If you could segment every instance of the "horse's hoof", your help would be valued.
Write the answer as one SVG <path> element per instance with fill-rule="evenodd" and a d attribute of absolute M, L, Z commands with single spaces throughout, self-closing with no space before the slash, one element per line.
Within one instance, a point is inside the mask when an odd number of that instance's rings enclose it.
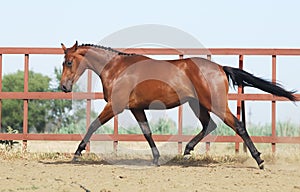
<path fill-rule="evenodd" d="M 184 160 L 189 160 L 190 159 L 192 155 L 190 154 L 185 154 L 183 157 Z"/>
<path fill-rule="evenodd" d="M 265 169 L 264 168 L 264 161 L 263 161 L 258 165 L 261 170 Z"/>
<path fill-rule="evenodd" d="M 71 163 L 76 163 L 80 162 L 80 161 L 79 157 L 81 156 L 75 155 L 74 154 L 73 160 L 72 158 Z"/>
<path fill-rule="evenodd" d="M 151 166 L 159 167 L 160 165 L 158 161 L 158 159 L 154 159 L 152 163 L 151 162 Z"/>
<path fill-rule="evenodd" d="M 156 167 L 160 167 L 160 165 L 161 164 L 152 162 L 151 165 L 151 166 Z"/>

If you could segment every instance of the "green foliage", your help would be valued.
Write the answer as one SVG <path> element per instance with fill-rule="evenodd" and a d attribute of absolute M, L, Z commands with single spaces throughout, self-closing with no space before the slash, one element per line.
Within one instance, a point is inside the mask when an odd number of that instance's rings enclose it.
<path fill-rule="evenodd" d="M 168 118 L 160 118 L 157 122 L 151 123 L 150 124 L 150 128 L 151 126 L 153 130 L 153 134 L 177 134 L 178 131 L 177 130 L 176 124 L 172 119 Z"/>
<path fill-rule="evenodd" d="M 11 140 L 0 140 L 0 144 L 5 144 L 6 151 L 7 150 L 12 149 L 14 143 L 18 143 L 19 142 L 15 142 Z M 12 134 L 18 134 L 19 132 L 19 131 L 12 128 L 13 127 L 8 126 L 7 129 L 7 133 Z"/>
<path fill-rule="evenodd" d="M 85 120 L 82 120 L 76 123 L 72 122 L 71 123 L 67 125 L 62 127 L 56 131 L 56 133 L 65 134 L 84 134 L 86 131 L 86 127 Z"/>
<path fill-rule="evenodd" d="M 183 133 L 183 135 L 195 135 L 199 133 L 200 133 L 200 132 L 202 129 L 202 127 L 196 127 L 188 126 L 184 126 L 182 131 Z"/>
<path fill-rule="evenodd" d="M 283 122 L 279 121 L 278 123 L 277 121 L 276 128 L 276 134 L 279 136 L 300 136 L 300 125 L 298 125 L 294 124 L 289 121 Z"/>
<path fill-rule="evenodd" d="M 102 127 L 100 128 L 94 133 L 99 134 L 113 134 L 114 130 L 114 128 L 112 126 L 108 125 L 102 125 L 104 126 L 100 126 Z M 122 130 L 121 128 L 120 130 Z"/>
<path fill-rule="evenodd" d="M 177 134 L 178 130 L 177 129 L 176 124 L 172 119 L 168 118 L 160 118 L 157 122 L 153 123 L 150 122 L 150 127 L 154 135 L 155 134 Z M 278 122 L 276 126 L 277 126 L 276 131 L 278 136 L 300 136 L 300 125 L 297 125 L 290 122 Z M 271 136 L 271 124 L 265 124 L 263 125 L 259 124 L 251 124 L 253 125 L 248 125 L 247 129 L 250 135 L 255 136 Z M 223 123 L 222 123 L 217 126 L 217 128 L 210 134 L 214 135 L 225 136 L 234 136 L 236 133 L 229 127 Z M 119 125 L 119 131 L 118 129 L 119 134 L 142 134 L 142 132 L 137 124 L 129 127 L 124 127 L 121 125 Z M 203 127 L 198 127 L 184 126 L 183 129 L 183 135 L 194 135 L 199 134 Z M 95 132 L 101 134 L 113 134 L 113 127 L 109 125 L 104 125 Z"/>
<path fill-rule="evenodd" d="M 119 129 L 118 130 L 119 134 L 142 134 L 142 132 L 139 126 L 138 125 L 127 127 L 125 127 L 121 125 L 119 125 Z"/>
<path fill-rule="evenodd" d="M 162 118 L 157 121 L 158 122 L 150 123 L 150 127 L 152 131 L 153 134 L 175 134 L 177 133 L 177 129 L 176 124 L 172 119 Z M 81 119 L 77 124 L 72 123 L 68 125 L 63 127 L 56 132 L 65 134 L 70 133 L 84 133 L 86 132 L 85 119 Z M 121 134 L 143 134 L 140 128 L 137 124 L 129 127 L 125 127 L 121 125 L 119 125 L 118 133 Z M 113 126 L 109 125 L 110 124 L 106 124 L 102 126 L 94 133 L 99 134 L 113 134 L 114 130 Z M 95 114 L 91 116 L 95 116 Z"/>
<path fill-rule="evenodd" d="M 9 74 L 8 75 L 4 75 L 2 83 L 3 83 L 3 87 L 2 90 L 4 92 L 22 92 L 24 89 L 24 72 L 19 70 L 15 73 Z M 41 92 L 48 91 L 49 85 L 49 84 L 51 80 L 52 79 L 39 73 L 36 73 L 32 71 L 29 71 L 29 79 L 28 86 L 29 92 Z"/>
<path fill-rule="evenodd" d="M 153 134 L 175 134 L 177 133 L 177 129 L 176 124 L 172 119 L 168 118 L 161 118 L 156 122 L 150 122 L 150 129 L 151 129 Z M 125 127 L 124 127 L 121 125 L 120 124 L 119 130 L 119 134 L 142 134 L 142 132 L 139 126 L 136 124 L 135 126 Z M 113 128 L 109 128 L 111 129 L 108 129 L 112 134 Z"/>
<path fill-rule="evenodd" d="M 59 131 L 57 130 L 61 127 L 64 127 L 70 124 L 72 121 L 70 118 L 71 114 L 69 114 L 70 111 L 72 107 L 72 100 L 66 100 L 59 99 L 51 101 L 49 113 L 50 121 L 52 122 L 52 126 L 55 131 Z M 62 71 L 59 69 L 55 68 L 55 71 L 54 71 L 56 79 L 55 78 L 55 82 L 51 91 L 54 92 L 60 92 L 59 85 L 59 79 L 60 81 Z"/>
<path fill-rule="evenodd" d="M 253 136 L 271 136 L 271 125 L 269 124 L 262 124 L 264 125 L 258 124 L 252 124 L 247 126 L 248 133 Z"/>
<path fill-rule="evenodd" d="M 49 115 L 49 119 L 51 123 L 52 132 L 57 133 L 74 133 L 74 134 L 78 133 L 82 134 L 86 132 L 86 113 L 85 102 L 82 100 L 65 100 L 59 99 L 61 100 L 52 100 L 50 107 Z M 60 81 L 62 73 L 61 69 L 55 68 L 54 72 L 56 77 L 54 85 L 51 87 L 55 87 L 51 90 L 54 92 L 60 92 Z M 93 111 L 91 111 L 91 120 L 95 119 L 98 115 Z M 73 84 L 73 91 L 76 92 L 81 91 L 79 87 Z M 102 130 L 106 130 L 104 126 L 95 133 L 100 132 Z"/>
<path fill-rule="evenodd" d="M 223 135 L 231 136 L 235 135 L 235 132 L 229 127 L 223 123 L 222 123 L 220 124 L 219 124 L 215 130 L 210 134 L 215 135 L 216 135 L 225 136 Z"/>
<path fill-rule="evenodd" d="M 58 132 L 61 127 L 66 127 L 71 124 L 77 124 L 81 119 L 85 118 L 85 109 L 82 101 L 77 101 L 57 99 L 58 100 L 29 100 L 28 105 L 28 124 L 30 132 Z M 12 126 L 21 133 L 23 128 L 23 100 L 2 100 L 2 126 L 5 127 Z M 55 92 L 60 91 L 59 86 L 61 75 L 61 69 L 55 69 L 56 80 L 55 78 L 54 82 L 51 86 L 51 78 L 32 71 L 29 72 L 29 78 L 28 87 L 30 92 L 49 92 L 47 91 Z M 17 71 L 16 73 L 4 75 L 3 78 L 3 92 L 23 92 L 24 88 L 24 75 L 23 71 Z"/>
<path fill-rule="evenodd" d="M 2 100 L 2 126 L 6 127 L 10 126 L 13 127 L 20 132 L 22 132 L 23 122 L 23 100 Z M 49 102 L 45 101 L 33 100 L 29 100 L 28 111 L 29 116 L 28 121 L 28 125 L 30 126 L 34 125 L 36 129 L 39 133 L 46 124 L 46 120 L 45 118 L 46 114 L 46 110 L 49 106 Z M 24 74 L 22 71 L 18 71 L 13 74 L 4 75 L 2 83 L 3 87 L 2 92 L 22 92 L 24 89 Z M 49 85 L 51 79 L 48 77 L 41 74 L 30 71 L 29 74 L 28 88 L 30 92 L 41 92 L 48 91 Z"/>
<path fill-rule="evenodd" d="M 288 121 L 284 122 L 277 122 L 276 125 L 276 135 L 279 136 L 300 136 L 300 125 L 294 124 Z M 258 124 L 250 124 L 252 125 L 247 125 L 247 130 L 250 136 L 271 136 L 272 134 L 272 128 L 271 124 L 262 124 L 264 125 Z M 218 125 L 217 129 L 210 134 L 215 135 L 222 135 L 220 136 L 226 135 L 230 136 L 235 135 L 235 133 L 231 128 L 226 125 L 222 123 Z"/>
<path fill-rule="evenodd" d="M 18 134 L 19 132 L 19 131 L 12 128 L 13 127 L 8 126 L 7 129 L 7 133 L 12 134 Z"/>

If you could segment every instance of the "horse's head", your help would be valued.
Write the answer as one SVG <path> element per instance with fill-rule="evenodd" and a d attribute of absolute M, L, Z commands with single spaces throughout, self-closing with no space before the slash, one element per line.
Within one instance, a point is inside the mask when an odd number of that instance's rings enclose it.
<path fill-rule="evenodd" d="M 77 40 L 76 42 L 71 48 L 67 48 L 62 44 L 61 44 L 65 54 L 63 65 L 63 68 L 60 85 L 63 92 L 71 92 L 73 84 L 76 82 L 86 69 L 83 65 L 80 65 L 84 57 L 84 56 L 78 48 L 78 45 Z"/>

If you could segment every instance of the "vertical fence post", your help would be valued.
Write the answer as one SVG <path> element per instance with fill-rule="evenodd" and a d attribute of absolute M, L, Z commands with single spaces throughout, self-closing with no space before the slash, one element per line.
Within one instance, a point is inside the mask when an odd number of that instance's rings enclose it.
<path fill-rule="evenodd" d="M 209 152 L 210 150 L 210 142 L 206 142 L 206 152 Z M 211 55 L 207 55 L 207 59 L 211 61 Z"/>
<path fill-rule="evenodd" d="M 178 134 L 179 138 L 178 143 L 178 154 L 181 154 L 182 152 L 182 142 L 181 137 L 183 132 L 182 131 L 182 122 L 183 118 L 182 120 L 183 107 L 181 104 L 178 108 Z"/>
<path fill-rule="evenodd" d="M 276 101 L 272 101 L 272 113 L 271 111 L 272 115 L 272 137 L 275 141 L 276 136 L 277 138 L 276 131 Z M 276 55 L 272 55 L 272 82 L 275 83 L 276 83 Z M 272 147 L 272 152 L 275 153 L 276 149 L 276 143 L 271 143 Z"/>
<path fill-rule="evenodd" d="M 246 117 L 245 106 L 245 102 L 243 99 L 241 102 L 241 107 L 242 113 L 241 111 L 242 117 L 242 121 L 244 125 L 244 128 L 247 129 Z M 247 150 L 247 147 L 244 141 L 243 144 L 243 150 L 246 154 Z M 244 89 L 242 86 L 242 94 L 244 94 Z"/>
<path fill-rule="evenodd" d="M 181 137 L 183 133 L 182 127 L 183 125 L 183 116 L 182 118 L 183 112 L 183 107 L 181 104 L 178 108 L 178 135 L 180 139 L 178 141 L 178 154 L 182 154 L 182 142 Z M 183 59 L 183 55 L 179 55 L 179 58 L 182 59 Z"/>
<path fill-rule="evenodd" d="M 90 124 L 91 118 L 91 99 L 87 99 L 86 110 L 86 130 L 88 129 Z M 92 72 L 93 71 L 89 70 L 87 72 L 87 91 L 90 95 L 92 91 Z M 86 146 L 86 152 L 90 152 L 90 141 Z"/>
<path fill-rule="evenodd" d="M 241 119 L 244 125 L 245 129 L 247 129 L 246 117 L 245 106 L 245 101 L 243 100 L 241 100 L 241 113 L 242 117 Z M 244 61 L 243 63 L 244 59 L 242 55 L 241 54 L 241 58 L 239 60 L 239 68 L 242 69 L 243 69 L 244 65 L 243 67 Z M 247 147 L 245 143 L 243 141 L 243 151 L 246 152 L 247 152 Z M 244 94 L 244 87 L 241 87 L 241 94 Z M 240 117 L 239 118 L 240 120 Z"/>
<path fill-rule="evenodd" d="M 2 92 L 2 54 L 0 54 L 0 92 Z M 0 98 L 0 134 L 2 131 L 2 101 Z"/>
<path fill-rule="evenodd" d="M 113 149 L 114 152 L 117 153 L 118 147 L 118 141 L 117 137 L 118 139 L 118 133 L 119 135 L 118 130 L 118 116 L 116 116 L 118 115 L 114 116 L 114 130 L 113 135 L 114 133 Z"/>
<path fill-rule="evenodd" d="M 240 97 L 243 92 L 243 87 L 239 86 L 238 88 L 238 92 L 237 107 L 237 117 L 240 121 L 241 120 L 241 116 L 242 100 L 241 101 Z M 239 68 L 242 69 L 243 69 L 243 61 L 244 57 L 243 55 L 239 55 Z M 235 150 L 237 154 L 239 151 L 239 142 L 235 142 Z M 236 136 L 237 137 L 238 137 L 237 133 Z"/>
<path fill-rule="evenodd" d="M 28 133 L 28 99 L 24 99 L 23 102 L 23 135 L 27 135 Z M 29 54 L 25 54 L 24 69 L 24 92 L 25 94 L 28 93 L 28 89 L 29 71 Z M 27 147 L 27 140 L 23 140 L 23 151 L 26 151 Z"/>

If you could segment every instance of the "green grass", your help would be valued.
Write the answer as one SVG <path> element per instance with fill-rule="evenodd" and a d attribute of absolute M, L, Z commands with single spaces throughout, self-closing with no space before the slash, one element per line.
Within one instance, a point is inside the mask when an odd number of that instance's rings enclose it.
<path fill-rule="evenodd" d="M 178 132 L 176 123 L 172 119 L 166 118 L 162 118 L 155 122 L 150 122 L 150 127 L 153 134 L 176 134 Z M 277 136 L 300 136 L 300 124 L 296 124 L 289 121 L 282 122 L 280 121 L 276 123 L 276 132 Z M 272 132 L 271 126 L 270 122 L 265 124 L 253 124 L 247 125 L 247 130 L 251 136 L 271 136 Z M 81 120 L 78 124 L 71 124 L 67 127 L 63 127 L 56 133 L 62 133 L 66 134 L 79 133 L 84 134 L 86 131 L 85 124 L 85 120 Z M 223 123 L 218 125 L 217 129 L 212 132 L 212 135 L 231 136 L 235 135 L 235 132 L 229 127 Z M 120 124 L 118 130 L 119 134 L 142 134 L 142 131 L 137 124 L 129 127 L 125 127 Z M 183 135 L 196 135 L 201 131 L 202 127 L 183 126 Z M 96 131 L 96 134 L 113 134 L 113 126 L 107 124 L 103 126 Z"/>
<path fill-rule="evenodd" d="M 292 123 L 288 121 L 286 122 L 277 122 L 276 125 L 276 135 L 279 136 L 288 136 L 295 137 L 300 136 L 300 125 Z M 272 125 L 270 124 L 250 124 L 252 125 L 247 125 L 247 130 L 251 136 L 271 136 L 272 134 Z M 213 133 L 212 131 L 212 135 L 229 135 L 227 136 L 235 135 L 235 133 L 231 128 L 224 124 L 219 124 L 217 128 Z"/>

